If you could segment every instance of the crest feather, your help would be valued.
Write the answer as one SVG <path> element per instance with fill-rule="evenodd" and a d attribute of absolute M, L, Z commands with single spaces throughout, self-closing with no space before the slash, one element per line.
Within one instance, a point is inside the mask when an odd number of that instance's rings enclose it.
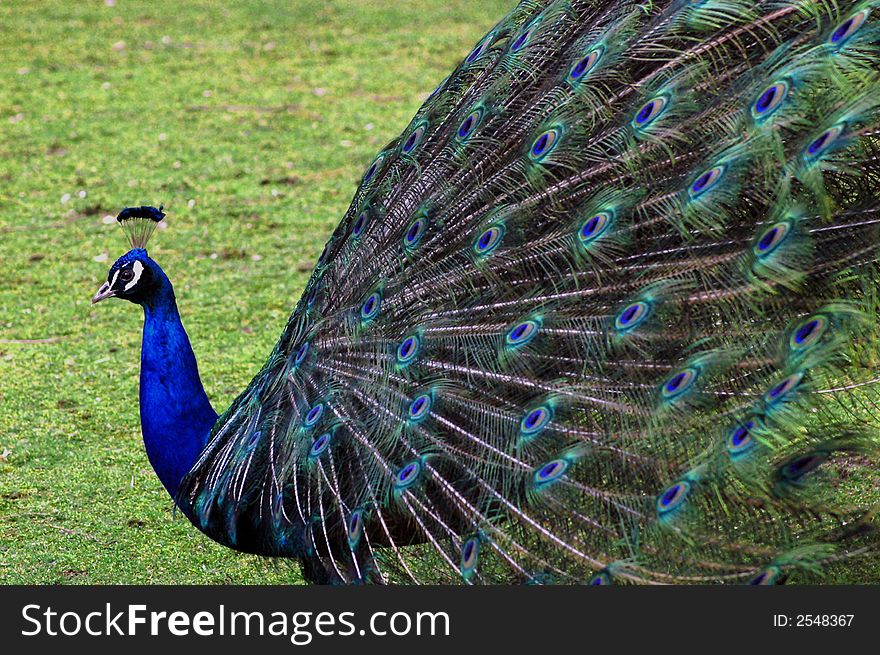
<path fill-rule="evenodd" d="M 154 231 L 158 223 L 164 219 L 165 215 L 162 210 L 164 206 L 157 208 L 151 206 L 126 207 L 117 215 L 117 220 L 128 238 L 132 249 L 145 249 L 146 245 Z"/>

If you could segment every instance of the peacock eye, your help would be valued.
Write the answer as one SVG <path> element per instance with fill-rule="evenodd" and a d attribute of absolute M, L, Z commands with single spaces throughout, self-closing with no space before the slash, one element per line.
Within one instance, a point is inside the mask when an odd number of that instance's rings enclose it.
<path fill-rule="evenodd" d="M 611 212 L 599 212 L 586 220 L 581 226 L 578 232 L 578 237 L 583 245 L 585 246 L 597 239 L 600 235 L 604 233 L 610 222 L 612 217 Z"/>
<path fill-rule="evenodd" d="M 637 129 L 644 128 L 655 120 L 665 109 L 669 101 L 667 97 L 661 95 L 644 104 L 636 115 L 632 122 L 633 126 Z"/>
<path fill-rule="evenodd" d="M 540 324 L 534 320 L 527 320 L 512 327 L 508 332 L 506 336 L 506 343 L 511 346 L 515 347 L 525 345 L 535 337 L 540 329 Z"/>
<path fill-rule="evenodd" d="M 627 305 L 615 318 L 615 327 L 619 330 L 631 330 L 642 324 L 648 317 L 650 310 L 650 306 L 641 300 Z"/>
<path fill-rule="evenodd" d="M 754 254 L 759 258 L 764 258 L 768 256 L 773 252 L 784 242 L 791 231 L 791 223 L 783 221 L 773 225 L 764 232 L 753 247 Z"/>
<path fill-rule="evenodd" d="M 385 153 L 380 153 L 373 162 L 370 166 L 365 173 L 363 177 L 362 183 L 366 183 L 373 179 L 377 171 L 381 165 L 385 157 Z"/>
<path fill-rule="evenodd" d="M 524 436 L 529 437 L 534 437 L 546 427 L 553 418 L 553 410 L 551 406 L 547 405 L 542 405 L 528 411 L 521 420 L 520 425 L 520 429 Z"/>
<path fill-rule="evenodd" d="M 798 372 L 788 376 L 765 393 L 764 398 L 767 403 L 774 403 L 783 399 L 794 389 L 800 384 L 804 376 L 804 372 Z"/>
<path fill-rule="evenodd" d="M 870 14 L 870 10 L 865 9 L 854 14 L 837 26 L 828 39 L 829 43 L 834 46 L 841 46 L 848 40 L 859 30 Z"/>
<path fill-rule="evenodd" d="M 690 389 L 697 380 L 700 374 L 699 370 L 693 367 L 689 367 L 676 372 L 662 385 L 661 394 L 664 399 L 671 400 L 680 396 Z"/>
<path fill-rule="evenodd" d="M 411 249 L 415 248 L 419 243 L 427 230 L 428 224 L 427 216 L 421 216 L 411 223 L 408 228 L 403 240 L 406 248 Z"/>
<path fill-rule="evenodd" d="M 410 134 L 402 146 L 403 153 L 411 153 L 419 145 L 423 137 L 428 126 L 427 122 L 421 121 L 417 126 Z"/>
<path fill-rule="evenodd" d="M 457 137 L 459 141 L 465 141 L 471 136 L 482 119 L 483 115 L 483 108 L 477 108 L 468 114 L 460 124 L 457 133 Z"/>
<path fill-rule="evenodd" d="M 414 422 L 418 422 L 426 418 L 430 411 L 433 401 L 430 394 L 420 394 L 409 404 L 409 418 Z"/>
<path fill-rule="evenodd" d="M 420 460 L 415 460 L 410 462 L 400 469 L 395 476 L 394 483 L 395 489 L 402 490 L 412 485 L 417 479 L 422 471 L 423 466 Z"/>
<path fill-rule="evenodd" d="M 825 154 L 844 132 L 846 125 L 845 123 L 839 123 L 824 132 L 816 138 L 808 145 L 803 154 L 804 158 L 808 161 L 813 161 Z"/>
<path fill-rule="evenodd" d="M 476 254 L 480 256 L 485 256 L 489 254 L 498 247 L 504 235 L 504 229 L 503 225 L 497 225 L 491 227 L 483 232 L 481 234 L 473 245 L 473 249 Z"/>
<path fill-rule="evenodd" d="M 604 48 L 600 45 L 589 52 L 589 53 L 574 64 L 570 70 L 569 75 L 570 79 L 576 81 L 586 76 L 589 71 L 593 69 L 603 54 Z"/>
<path fill-rule="evenodd" d="M 752 107 L 752 115 L 756 118 L 765 118 L 774 112 L 781 104 L 786 97 L 789 91 L 789 84 L 785 81 L 779 81 L 766 88 L 755 101 Z"/>
<path fill-rule="evenodd" d="M 703 172 L 691 185 L 688 190 L 692 199 L 696 199 L 714 187 L 715 187 L 723 175 L 726 167 L 722 165 L 718 165 Z"/>
<path fill-rule="evenodd" d="M 666 489 L 658 496 L 656 502 L 658 513 L 662 515 L 670 512 L 678 508 L 683 504 L 691 490 L 691 486 L 689 482 L 685 481 L 679 481 Z"/>
<path fill-rule="evenodd" d="M 522 49 L 529 41 L 531 35 L 536 25 L 536 22 L 533 22 L 528 28 L 517 37 L 511 46 L 511 52 L 516 52 Z"/>
<path fill-rule="evenodd" d="M 551 128 L 538 136 L 533 143 L 528 156 L 535 161 L 540 161 L 554 149 L 561 136 L 561 130 L 558 128 Z"/>
<path fill-rule="evenodd" d="M 570 466 L 570 461 L 560 458 L 551 461 L 540 466 L 533 471 L 533 480 L 536 485 L 540 487 L 556 481 L 565 473 Z"/>
<path fill-rule="evenodd" d="M 465 63 L 472 63 L 478 59 L 492 43 L 495 36 L 495 32 L 490 32 L 481 42 L 477 44 L 465 60 Z"/>
<path fill-rule="evenodd" d="M 120 271 L 119 278 L 122 282 L 130 282 L 134 277 L 134 271 L 131 269 L 124 269 Z"/>
<path fill-rule="evenodd" d="M 751 419 L 735 427 L 728 433 L 727 442 L 727 450 L 730 456 L 734 459 L 738 459 L 757 445 L 757 442 L 753 436 L 753 432 L 757 425 L 757 419 Z"/>
<path fill-rule="evenodd" d="M 818 314 L 817 316 L 811 317 L 799 324 L 791 334 L 789 340 L 790 347 L 795 350 L 803 350 L 816 343 L 823 335 L 828 327 L 828 319 Z"/>

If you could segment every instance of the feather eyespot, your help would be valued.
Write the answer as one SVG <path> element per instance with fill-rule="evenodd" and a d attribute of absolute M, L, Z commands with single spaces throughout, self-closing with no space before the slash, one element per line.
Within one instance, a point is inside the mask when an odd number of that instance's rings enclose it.
<path fill-rule="evenodd" d="M 524 48 L 529 41 L 530 36 L 534 29 L 534 26 L 531 26 L 523 32 L 515 39 L 510 48 L 511 52 L 517 52 Z"/>
<path fill-rule="evenodd" d="M 752 435 L 752 431 L 756 428 L 756 421 L 752 419 L 741 424 L 732 429 L 729 434 L 727 440 L 727 450 L 730 456 L 735 459 L 741 456 L 752 449 L 757 444 Z"/>
<path fill-rule="evenodd" d="M 502 226 L 495 225 L 489 228 L 480 235 L 473 245 L 473 249 L 476 254 L 480 256 L 486 256 L 495 250 L 501 242 L 504 235 L 504 230 Z"/>
<path fill-rule="evenodd" d="M 601 58 L 604 51 L 603 47 L 600 46 L 593 49 L 573 65 L 569 72 L 569 80 L 578 81 L 585 77 L 596 65 Z"/>
<path fill-rule="evenodd" d="M 433 400 L 430 394 L 422 394 L 413 399 L 409 406 L 408 412 L 410 421 L 414 422 L 418 422 L 426 418 L 430 413 L 433 402 Z"/>
<path fill-rule="evenodd" d="M 804 375 L 801 371 L 788 376 L 780 382 L 767 391 L 764 397 L 766 402 L 771 403 L 776 403 L 781 401 L 790 393 L 800 385 Z"/>
<path fill-rule="evenodd" d="M 611 574 L 606 569 L 599 572 L 592 577 L 589 582 L 589 586 L 608 586 L 613 584 L 613 580 Z"/>
<path fill-rule="evenodd" d="M 781 466 L 777 472 L 777 478 L 781 480 L 792 482 L 796 481 L 818 468 L 829 459 L 829 454 L 825 452 L 814 452 L 794 458 Z"/>
<path fill-rule="evenodd" d="M 427 122 L 423 121 L 422 120 L 410 134 L 402 146 L 402 152 L 407 153 L 411 153 L 420 144 L 423 137 L 428 126 Z"/>
<path fill-rule="evenodd" d="M 698 370 L 694 368 L 686 368 L 677 372 L 668 379 L 663 385 L 661 390 L 661 394 L 663 398 L 668 400 L 677 398 L 688 391 L 695 383 L 699 376 Z"/>
<path fill-rule="evenodd" d="M 533 481 L 539 488 L 557 481 L 564 475 L 570 466 L 570 461 L 560 458 L 551 461 L 540 466 L 535 469 L 533 475 Z"/>
<path fill-rule="evenodd" d="M 482 119 L 483 113 L 482 109 L 478 108 L 468 114 L 462 122 L 461 122 L 457 131 L 457 138 L 461 141 L 465 141 L 471 136 Z"/>
<path fill-rule="evenodd" d="M 686 481 L 679 481 L 669 487 L 660 494 L 657 498 L 656 504 L 658 513 L 662 516 L 671 512 L 681 507 L 687 499 L 691 489 L 691 484 Z"/>
<path fill-rule="evenodd" d="M 845 128 L 845 124 L 841 123 L 830 128 L 812 141 L 806 148 L 803 153 L 804 159 L 809 162 L 817 159 L 827 152 L 843 133 Z"/>
<path fill-rule="evenodd" d="M 829 37 L 828 42 L 835 46 L 841 46 L 853 36 L 862 26 L 867 19 L 870 13 L 870 9 L 865 9 L 851 16 L 846 20 L 839 24 Z"/>
<path fill-rule="evenodd" d="M 785 81 L 779 81 L 766 88 L 758 97 L 752 105 L 752 115 L 756 118 L 766 118 L 778 109 L 787 96 L 789 91 L 789 84 Z"/>
<path fill-rule="evenodd" d="M 246 449 L 252 449 L 256 446 L 260 439 L 261 435 L 261 431 L 257 430 L 249 436 L 245 445 Z"/>
<path fill-rule="evenodd" d="M 807 319 L 798 325 L 792 332 L 789 339 L 789 345 L 792 350 L 803 350 L 815 344 L 824 334 L 828 326 L 828 319 L 820 315 Z"/>
<path fill-rule="evenodd" d="M 422 470 L 423 467 L 421 461 L 415 460 L 402 467 L 394 477 L 394 485 L 396 489 L 401 490 L 406 488 L 414 484 Z"/>
<path fill-rule="evenodd" d="M 465 63 L 470 64 L 477 60 L 480 56 L 486 52 L 487 48 L 491 45 L 495 38 L 495 32 L 493 31 L 486 35 L 473 49 L 465 59 Z"/>
<path fill-rule="evenodd" d="M 314 440 L 310 449 L 309 456 L 314 459 L 323 454 L 329 447 L 331 440 L 331 434 L 328 432 L 323 433 Z"/>
<path fill-rule="evenodd" d="M 380 293 L 377 291 L 370 294 L 364 302 L 361 307 L 360 313 L 362 320 L 367 321 L 371 320 L 379 314 L 380 310 L 382 297 Z"/>
<path fill-rule="evenodd" d="M 359 214 L 352 227 L 351 234 L 353 238 L 359 238 L 364 232 L 369 220 L 369 209 L 364 209 Z"/>
<path fill-rule="evenodd" d="M 669 103 L 669 97 L 662 95 L 651 100 L 643 105 L 632 121 L 633 128 L 641 129 L 646 127 L 661 115 Z"/>
<path fill-rule="evenodd" d="M 607 229 L 611 221 L 611 214 L 608 212 L 599 212 L 583 222 L 578 231 L 578 237 L 582 245 L 586 246 L 594 241 L 602 235 Z"/>
<path fill-rule="evenodd" d="M 533 437 L 543 430 L 549 424 L 553 417 L 553 411 L 551 407 L 547 405 L 541 405 L 527 412 L 521 420 L 520 427 L 521 433 L 528 437 Z"/>
<path fill-rule="evenodd" d="M 385 154 L 384 153 L 377 156 L 376 158 L 368 168 L 365 173 L 363 177 L 363 183 L 366 183 L 373 179 L 379 167 L 385 158 Z"/>
<path fill-rule="evenodd" d="M 416 335 L 412 335 L 405 338 L 400 344 L 397 349 L 397 357 L 398 363 L 405 365 L 411 363 L 415 358 L 418 353 L 420 346 L 420 338 Z"/>
<path fill-rule="evenodd" d="M 484 49 L 484 44 L 487 40 L 486 39 L 478 44 L 473 49 L 466 58 L 465 61 L 467 63 L 473 63 L 482 53 Z"/>
<path fill-rule="evenodd" d="M 776 584 L 780 577 L 781 570 L 775 566 L 771 566 L 753 577 L 748 583 L 748 585 L 755 586 L 771 586 Z"/>
<path fill-rule="evenodd" d="M 536 336 L 540 329 L 540 324 L 534 320 L 527 320 L 517 324 L 508 331 L 505 340 L 508 345 L 516 347 L 522 346 L 530 342 Z"/>
<path fill-rule="evenodd" d="M 475 573 L 478 562 L 479 554 L 481 543 L 479 537 L 474 537 L 467 539 L 463 544 L 461 550 L 460 570 L 463 577 L 467 582 Z"/>
<path fill-rule="evenodd" d="M 305 427 L 310 428 L 317 424 L 324 412 L 324 406 L 322 403 L 318 403 L 310 409 L 305 418 L 304 423 Z"/>
<path fill-rule="evenodd" d="M 419 243 L 427 230 L 428 224 L 427 216 L 420 216 L 410 224 L 404 236 L 403 240 L 404 246 L 408 249 L 415 248 Z"/>
<path fill-rule="evenodd" d="M 561 137 L 561 132 L 559 128 L 551 128 L 537 137 L 533 143 L 529 151 L 529 157 L 534 161 L 541 161 L 551 152 L 555 149 Z"/>
<path fill-rule="evenodd" d="M 790 223 L 782 221 L 773 225 L 764 232 L 753 247 L 753 251 L 756 256 L 760 258 L 764 258 L 768 256 L 778 248 L 785 240 L 791 229 Z"/>
<path fill-rule="evenodd" d="M 362 533 L 363 523 L 363 518 L 364 510 L 359 508 L 352 512 L 347 523 L 346 532 L 347 540 L 350 548 L 354 550 L 359 542 Z"/>
<path fill-rule="evenodd" d="M 615 319 L 615 328 L 619 331 L 629 331 L 634 329 L 645 322 L 649 318 L 650 312 L 650 305 L 643 301 L 638 301 L 628 305 L 619 313 Z"/>
<path fill-rule="evenodd" d="M 691 198 L 695 200 L 716 186 L 722 178 L 725 172 L 725 166 L 719 165 L 711 168 L 703 172 L 690 186 L 688 190 Z"/>
<path fill-rule="evenodd" d="M 300 347 L 295 356 L 294 363 L 295 367 L 301 365 L 305 359 L 308 353 L 309 349 L 309 342 L 304 342 Z"/>

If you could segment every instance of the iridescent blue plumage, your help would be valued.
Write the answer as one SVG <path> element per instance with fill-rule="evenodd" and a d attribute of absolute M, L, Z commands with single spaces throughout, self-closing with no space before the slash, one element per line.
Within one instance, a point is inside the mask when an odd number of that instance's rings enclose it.
<path fill-rule="evenodd" d="M 268 362 L 230 408 L 214 423 L 165 286 L 139 297 L 164 308 L 148 316 L 144 344 L 148 395 L 142 401 L 145 440 L 158 474 L 196 526 L 216 540 L 241 550 L 300 559 L 305 576 L 316 582 L 610 583 L 780 583 L 790 579 L 810 581 L 878 548 L 876 509 L 830 482 L 840 462 L 871 476 L 880 443 L 880 399 L 877 392 L 880 226 L 880 79 L 877 66 L 878 2 L 735 0 L 524 0 L 488 32 L 367 167 L 350 207 L 328 242 Z"/>

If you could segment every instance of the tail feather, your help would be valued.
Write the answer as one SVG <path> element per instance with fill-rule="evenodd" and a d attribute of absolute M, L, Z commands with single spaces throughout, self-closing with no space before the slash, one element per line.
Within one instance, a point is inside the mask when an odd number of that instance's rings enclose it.
<path fill-rule="evenodd" d="M 871 552 L 878 542 L 873 509 L 852 501 L 832 486 L 834 466 L 877 453 L 878 248 L 880 244 L 880 98 L 877 68 L 878 2 L 700 0 L 651 3 L 560 0 L 522 3 L 487 34 L 428 99 L 408 127 L 369 164 L 351 207 L 330 240 L 269 362 L 216 425 L 210 443 L 182 487 L 181 503 L 208 534 L 239 549 L 301 558 L 308 578 L 320 582 L 778 583 L 793 575 L 809 579 L 827 565 Z"/>

